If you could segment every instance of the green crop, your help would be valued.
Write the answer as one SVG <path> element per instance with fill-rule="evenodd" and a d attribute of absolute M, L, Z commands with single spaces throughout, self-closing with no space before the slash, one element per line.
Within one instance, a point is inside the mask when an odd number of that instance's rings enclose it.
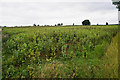
<path fill-rule="evenodd" d="M 13 78 L 32 77 L 32 71 L 34 70 L 33 65 L 42 64 L 44 63 L 44 61 L 50 62 L 52 59 L 56 59 L 67 60 L 71 59 L 75 57 L 80 58 L 95 58 L 95 57 L 99 58 L 103 57 L 107 49 L 106 47 L 111 43 L 112 38 L 118 31 L 118 26 L 77 26 L 71 27 L 67 26 L 69 27 L 40 27 L 20 28 L 3 28 L 3 32 L 2 30 L 3 36 L 3 50 L 2 54 L 3 58 L 3 78 L 8 78 L 12 77 Z M 75 76 L 75 74 L 72 75 Z"/>

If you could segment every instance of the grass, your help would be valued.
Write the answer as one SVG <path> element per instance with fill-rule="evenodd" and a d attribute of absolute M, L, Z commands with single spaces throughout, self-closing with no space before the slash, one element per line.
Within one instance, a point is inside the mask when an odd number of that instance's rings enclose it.
<path fill-rule="evenodd" d="M 120 35 L 120 31 L 112 40 L 112 41 L 105 55 L 104 60 L 104 62 L 107 64 L 104 64 L 103 69 L 104 67 L 104 72 L 109 73 L 105 75 L 107 76 L 105 77 L 112 78 L 118 78 L 118 46 L 120 46 L 120 44 L 118 44 L 118 41 L 120 38 L 118 38 L 118 35 Z"/>

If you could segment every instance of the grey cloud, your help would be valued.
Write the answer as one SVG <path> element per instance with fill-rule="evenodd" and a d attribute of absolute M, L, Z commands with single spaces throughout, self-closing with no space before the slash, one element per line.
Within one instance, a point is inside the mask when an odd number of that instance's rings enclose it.
<path fill-rule="evenodd" d="M 35 23 L 43 25 L 46 24 L 55 24 L 59 22 L 62 22 L 66 24 L 73 24 L 71 23 L 81 24 L 81 21 L 88 18 L 89 19 L 93 22 L 91 23 L 95 23 L 95 24 L 99 22 L 100 23 L 105 23 L 106 21 L 110 21 L 112 23 L 116 23 L 117 21 L 117 16 L 115 15 L 113 15 L 117 13 L 117 9 L 116 11 L 115 6 L 111 6 L 113 5 L 109 2 L 101 3 L 102 2 L 97 3 L 99 2 L 2 2 L 1 9 L 2 7 L 2 17 L 0 17 L 0 24 L 3 25 L 26 25 Z M 104 18 L 104 20 L 101 20 L 101 18 Z M 104 13 L 104 17 L 103 15 Z M 110 16 L 112 17 L 109 17 Z"/>
<path fill-rule="evenodd" d="M 111 0 L 0 0 L 3 2 L 109 2 Z"/>

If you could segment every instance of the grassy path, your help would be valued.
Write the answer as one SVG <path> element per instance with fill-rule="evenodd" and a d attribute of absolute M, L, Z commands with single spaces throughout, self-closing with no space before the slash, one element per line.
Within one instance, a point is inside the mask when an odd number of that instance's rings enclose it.
<path fill-rule="evenodd" d="M 103 64 L 98 65 L 101 67 L 101 71 L 100 69 L 96 72 L 99 73 L 99 72 L 103 73 L 103 76 L 100 77 L 105 78 L 118 78 L 118 47 L 119 45 L 120 47 L 120 43 L 118 46 L 118 40 L 120 39 L 119 37 L 118 39 L 118 34 L 120 35 L 120 31 L 119 33 L 114 37 L 113 37 L 112 41 L 109 47 L 108 48 L 107 52 L 106 52 L 104 57 L 102 59 Z M 97 75 L 96 78 L 98 77 Z"/>
<path fill-rule="evenodd" d="M 118 78 L 118 47 L 119 45 L 120 47 L 120 43 L 118 46 L 118 38 L 119 40 L 120 38 L 119 39 L 118 34 L 120 35 L 120 32 L 119 32 L 113 39 L 105 55 L 105 59 L 104 57 L 106 64 L 104 66 L 105 72 L 110 74 L 105 75 L 108 77 L 111 78 Z"/>

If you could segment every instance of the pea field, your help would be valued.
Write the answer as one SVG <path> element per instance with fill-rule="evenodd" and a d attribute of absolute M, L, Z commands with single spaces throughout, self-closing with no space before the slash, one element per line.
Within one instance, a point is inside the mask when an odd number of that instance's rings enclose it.
<path fill-rule="evenodd" d="M 118 45 L 118 34 L 120 34 L 118 27 L 118 25 L 106 25 L 102 26 L 98 25 L 99 26 L 70 26 L 42 27 L 38 26 L 26 27 L 6 27 L 2 29 L 2 78 L 118 78 Z"/>

